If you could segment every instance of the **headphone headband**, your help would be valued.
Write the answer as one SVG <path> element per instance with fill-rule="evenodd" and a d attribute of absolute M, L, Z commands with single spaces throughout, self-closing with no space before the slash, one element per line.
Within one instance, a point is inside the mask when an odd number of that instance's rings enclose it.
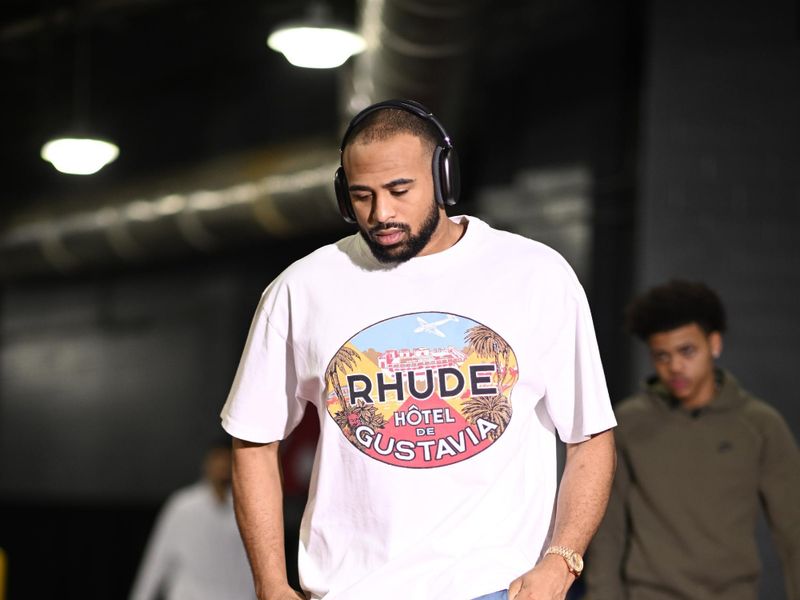
<path fill-rule="evenodd" d="M 414 114 L 423 120 L 432 123 L 440 135 L 441 145 L 445 148 L 452 149 L 453 145 L 449 135 L 437 117 L 432 113 L 422 104 L 412 100 L 396 99 L 391 99 L 371 105 L 363 109 L 352 118 L 342 138 L 340 146 L 340 153 L 343 152 L 349 138 L 356 127 L 367 117 L 375 112 L 389 108 L 396 108 Z"/>
<path fill-rule="evenodd" d="M 334 179 L 335 192 L 340 212 L 346 222 L 355 223 L 356 217 L 351 203 L 347 180 L 343 165 L 343 155 L 345 147 L 355 128 L 371 114 L 381 110 L 393 108 L 402 110 L 412 114 L 424 121 L 433 125 L 438 132 L 440 139 L 434 150 L 432 160 L 432 171 L 434 194 L 437 204 L 441 206 L 454 205 L 457 201 L 460 189 L 460 183 L 458 157 L 449 135 L 439 120 L 423 105 L 412 100 L 394 99 L 384 101 L 368 106 L 353 117 L 344 133 L 340 146 L 340 165 L 335 174 Z"/>

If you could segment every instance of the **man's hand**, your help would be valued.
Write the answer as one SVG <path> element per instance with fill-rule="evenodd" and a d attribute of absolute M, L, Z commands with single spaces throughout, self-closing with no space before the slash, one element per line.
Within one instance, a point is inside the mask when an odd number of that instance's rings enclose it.
<path fill-rule="evenodd" d="M 233 472 L 232 485 L 235 511 L 238 524 L 251 566 L 256 593 L 259 600 L 293 600 L 304 599 L 303 595 L 292 589 L 287 582 L 284 543 L 282 491 L 279 461 L 279 442 L 255 443 L 233 438 Z"/>
<path fill-rule="evenodd" d="M 603 515 L 609 494 L 615 466 L 615 454 L 613 432 L 608 430 L 591 436 L 588 441 L 566 445 L 566 462 L 559 488 L 554 529 L 550 544 L 576 549 L 580 553 L 584 552 Z M 563 600 L 575 577 L 569 570 L 565 561 L 560 555 L 548 554 L 532 569 L 513 581 L 509 587 L 509 600 Z"/>
<path fill-rule="evenodd" d="M 532 569 L 513 581 L 509 587 L 509 600 L 563 600 L 575 577 L 568 569 L 564 560 L 560 556 L 551 554 L 546 556 Z"/>

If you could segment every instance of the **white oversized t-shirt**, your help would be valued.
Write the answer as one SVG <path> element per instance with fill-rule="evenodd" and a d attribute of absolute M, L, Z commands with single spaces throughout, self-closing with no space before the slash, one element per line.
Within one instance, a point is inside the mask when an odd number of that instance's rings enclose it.
<path fill-rule="evenodd" d="M 267 288 L 258 307 L 230 395 L 222 413 L 223 427 L 233 436 L 260 444 L 285 438 L 299 422 L 307 403 L 315 405 L 320 419 L 320 435 L 309 498 L 301 526 L 299 560 L 301 583 L 311 597 L 329 600 L 469 599 L 503 588 L 537 562 L 550 534 L 556 491 L 556 430 L 564 443 L 580 442 L 615 425 L 588 307 L 583 291 L 570 267 L 555 251 L 530 239 L 493 229 L 475 217 L 453 217 L 454 222 L 469 221 L 465 234 L 452 248 L 393 266 L 380 265 L 358 234 L 321 248 L 290 266 Z"/>

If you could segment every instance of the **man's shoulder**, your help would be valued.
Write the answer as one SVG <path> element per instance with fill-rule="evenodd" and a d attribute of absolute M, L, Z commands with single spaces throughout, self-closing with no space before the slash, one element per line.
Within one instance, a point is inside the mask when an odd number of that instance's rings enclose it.
<path fill-rule="evenodd" d="M 358 255 L 357 234 L 353 234 L 331 243 L 321 246 L 290 264 L 284 271 L 284 275 L 290 277 L 302 277 L 310 272 L 314 272 L 321 267 L 332 267 L 339 264 L 344 265 L 352 262 Z"/>
<path fill-rule="evenodd" d="M 657 431 L 661 430 L 665 422 L 665 407 L 662 401 L 646 390 L 642 390 L 614 404 L 613 409 L 617 421 L 616 438 L 620 449 L 630 444 L 637 444 L 652 437 Z"/>
<path fill-rule="evenodd" d="M 192 512 L 200 505 L 204 502 L 207 494 L 206 485 L 201 481 L 178 489 L 171 493 L 165 502 L 163 507 L 163 511 L 174 516 Z"/>
<path fill-rule="evenodd" d="M 511 249 L 523 252 L 542 259 L 546 261 L 550 261 L 558 263 L 565 262 L 565 260 L 558 251 L 543 243 L 533 239 L 511 231 L 494 227 L 483 222 L 485 234 L 491 241 L 493 245 L 504 250 Z"/>
<path fill-rule="evenodd" d="M 742 412 L 747 419 L 754 419 L 758 421 L 773 422 L 777 421 L 782 422 L 783 418 L 774 407 L 745 388 L 732 373 L 725 369 L 719 369 L 717 375 L 718 381 L 721 381 L 721 389 L 720 396 L 725 399 L 725 407 Z"/>
<path fill-rule="evenodd" d="M 766 444 L 773 445 L 786 449 L 794 448 L 796 458 L 797 443 L 794 433 L 785 418 L 774 406 L 743 388 L 736 380 L 732 379 L 730 383 L 735 384 L 735 391 L 740 395 L 739 404 L 735 409 L 736 416 L 742 424 L 748 428 Z"/>
<path fill-rule="evenodd" d="M 618 419 L 623 419 L 627 420 L 648 417 L 654 414 L 656 408 L 653 399 L 649 393 L 645 391 L 640 391 L 625 398 L 621 401 L 615 404 L 614 409 Z"/>
<path fill-rule="evenodd" d="M 578 281 L 573 269 L 566 259 L 555 249 L 541 242 L 507 230 L 495 228 L 484 223 L 485 228 L 484 237 L 484 246 L 486 251 L 504 258 L 504 262 L 516 269 L 525 269 L 526 273 L 540 277 L 550 277 L 570 282 L 577 285 Z"/>
<path fill-rule="evenodd" d="M 744 389 L 740 387 L 740 393 L 743 399 L 741 406 L 742 417 L 747 421 L 757 425 L 763 430 L 767 432 L 777 427 L 782 428 L 787 427 L 786 421 L 780 412 L 773 406 L 764 400 L 756 396 Z"/>
<path fill-rule="evenodd" d="M 662 423 L 665 411 L 664 401 L 647 388 L 645 388 L 614 404 L 614 411 L 620 431 L 627 430 L 631 431 L 644 426 L 647 430 Z"/>
<path fill-rule="evenodd" d="M 304 286 L 319 287 L 321 280 L 327 277 L 334 277 L 341 276 L 341 271 L 350 267 L 355 267 L 359 256 L 358 246 L 355 235 L 351 235 L 335 242 L 324 245 L 291 263 L 271 281 L 264 294 L 267 295 L 291 288 L 300 288 Z"/>

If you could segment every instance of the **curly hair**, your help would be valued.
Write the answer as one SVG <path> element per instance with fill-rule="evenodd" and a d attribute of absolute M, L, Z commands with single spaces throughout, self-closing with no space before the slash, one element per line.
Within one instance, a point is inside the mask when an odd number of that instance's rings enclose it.
<path fill-rule="evenodd" d="M 664 284 L 654 287 L 634 299 L 626 308 L 625 317 L 627 331 L 646 341 L 653 334 L 667 331 L 696 322 L 707 334 L 713 332 L 725 333 L 726 325 L 726 313 L 719 296 L 703 283 L 680 280 L 672 280 Z"/>

